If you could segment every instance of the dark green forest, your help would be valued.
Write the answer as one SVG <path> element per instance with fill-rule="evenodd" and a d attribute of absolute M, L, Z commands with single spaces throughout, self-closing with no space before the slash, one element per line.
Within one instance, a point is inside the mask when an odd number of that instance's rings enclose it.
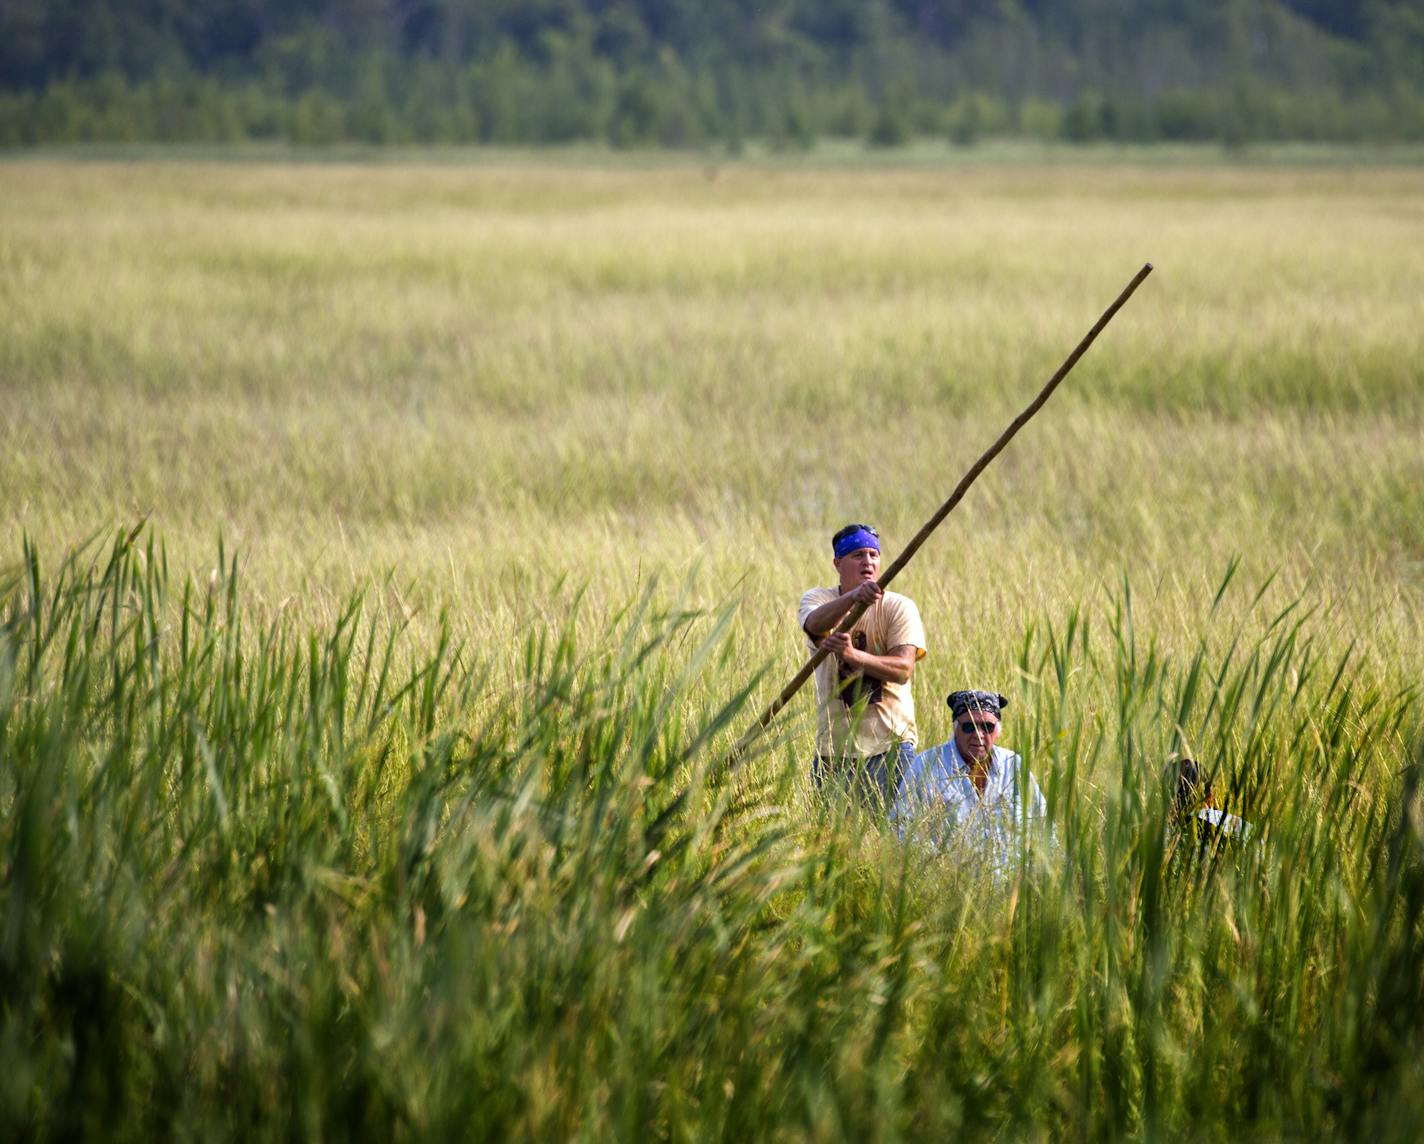
<path fill-rule="evenodd" d="M 242 141 L 523 144 L 592 141 L 620 146 L 723 147 L 735 151 L 750 139 L 793 150 L 836 135 L 890 147 L 926 135 L 966 145 L 992 135 L 1088 141 L 1218 140 L 1229 145 L 1274 140 L 1424 141 L 1424 0 L 336 0 L 6 0 L 0 7 L 0 146 L 89 141 Z"/>

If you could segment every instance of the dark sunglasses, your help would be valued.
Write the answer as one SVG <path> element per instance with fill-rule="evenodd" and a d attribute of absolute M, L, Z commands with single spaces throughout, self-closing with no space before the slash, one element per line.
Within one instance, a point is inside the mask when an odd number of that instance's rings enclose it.
<path fill-rule="evenodd" d="M 960 723 L 960 730 L 965 734 L 972 734 L 980 732 L 987 736 L 996 732 L 999 724 L 990 722 L 983 722 L 968 720 Z"/>

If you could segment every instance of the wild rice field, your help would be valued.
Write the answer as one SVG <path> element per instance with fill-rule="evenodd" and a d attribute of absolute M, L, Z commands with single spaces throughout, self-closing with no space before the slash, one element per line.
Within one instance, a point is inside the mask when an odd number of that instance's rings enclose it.
<path fill-rule="evenodd" d="M 1424 530 L 1424 165 L 1343 154 L 1324 162 L 1156 152 L 1006 157 L 969 152 L 918 162 L 493 153 L 293 163 L 252 156 L 8 157 L 0 169 L 0 1128 L 28 1137 L 767 1138 L 1412 1138 L 1424 1104 L 1424 806 L 1419 796 Z M 921 746 L 949 736 L 948 690 L 982 685 L 1010 695 L 1003 735 L 1044 787 L 1054 840 L 994 877 L 808 786 L 814 700 L 800 694 L 749 756 L 729 762 L 727 748 L 804 659 L 794 606 L 806 587 L 833 582 L 828 536 L 851 519 L 877 523 L 891 559 L 1147 260 L 1157 268 L 1069 378 L 894 584 L 920 604 L 930 649 L 913 676 Z M 1163 762 L 1187 750 L 1254 830 L 1249 846 L 1202 854 L 1171 824 Z"/>

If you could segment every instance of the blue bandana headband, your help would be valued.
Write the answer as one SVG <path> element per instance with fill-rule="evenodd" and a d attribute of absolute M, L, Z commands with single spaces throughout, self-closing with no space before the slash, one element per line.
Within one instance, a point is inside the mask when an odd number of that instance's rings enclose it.
<path fill-rule="evenodd" d="M 843 537 L 833 545 L 834 558 L 839 559 L 850 553 L 863 549 L 872 549 L 879 553 L 880 549 L 879 539 L 872 533 L 864 529 L 859 529 Z"/>
<path fill-rule="evenodd" d="M 979 690 L 963 690 L 951 693 L 947 698 L 947 702 L 955 718 L 971 710 L 978 711 L 998 716 L 1003 708 L 1009 704 L 1008 698 L 998 693 Z"/>

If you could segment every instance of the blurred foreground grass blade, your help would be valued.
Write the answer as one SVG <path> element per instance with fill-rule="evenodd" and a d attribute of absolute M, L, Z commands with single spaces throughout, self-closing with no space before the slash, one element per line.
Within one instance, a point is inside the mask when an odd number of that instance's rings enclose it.
<path fill-rule="evenodd" d="M 1424 907 L 1414 691 L 1375 672 L 1363 648 L 1342 654 L 1314 601 L 1202 601 L 1215 623 L 1180 655 L 1159 640 L 1149 603 L 1124 580 L 1115 599 L 1032 620 L 1018 650 L 1024 758 L 1045 788 L 1052 818 L 1049 848 L 1021 847 L 1011 876 L 984 869 L 970 853 L 928 850 L 850 801 L 803 790 L 804 744 L 789 736 L 725 769 L 710 765 L 761 679 L 732 654 L 732 609 L 707 616 L 652 587 L 589 638 L 575 609 L 557 629 L 528 631 L 518 679 L 494 684 L 443 617 L 419 634 L 406 615 L 374 616 L 354 594 L 321 626 L 257 619 L 226 547 L 211 586 L 169 586 L 160 546 L 126 530 L 103 551 L 75 549 L 46 576 L 26 546 L 4 583 L 0 657 L 0 1123 L 7 1136 L 187 1135 L 476 1136 L 1010 1134 L 1047 1130 L 1098 1137 L 1230 1134 L 1243 1120 L 1264 1135 L 1329 1137 L 1413 1122 Z M 1221 807 L 1250 821 L 1250 835 L 1209 838 L 1173 811 L 1167 752 L 1194 743 Z"/>

